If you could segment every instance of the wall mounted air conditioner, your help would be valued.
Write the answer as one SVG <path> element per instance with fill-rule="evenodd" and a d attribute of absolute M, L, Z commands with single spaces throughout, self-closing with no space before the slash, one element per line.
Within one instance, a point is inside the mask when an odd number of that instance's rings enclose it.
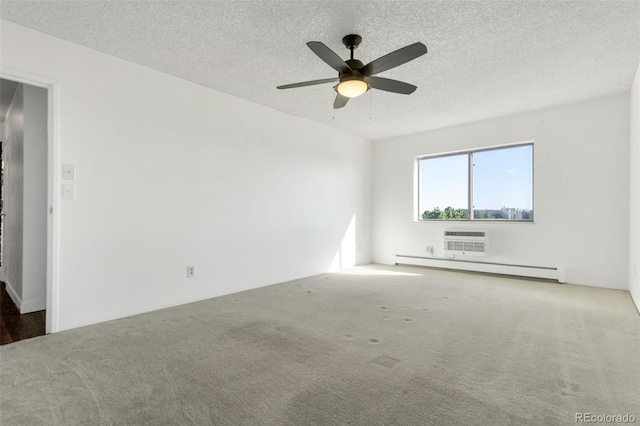
<path fill-rule="evenodd" d="M 455 257 L 455 255 L 486 256 L 488 250 L 487 231 L 471 230 L 444 230 L 444 249 L 445 257 Z"/>

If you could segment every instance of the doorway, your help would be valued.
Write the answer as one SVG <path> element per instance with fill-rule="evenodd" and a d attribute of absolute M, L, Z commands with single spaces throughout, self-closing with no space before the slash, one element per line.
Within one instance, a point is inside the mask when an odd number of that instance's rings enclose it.
<path fill-rule="evenodd" d="M 0 262 L 0 272 L 2 283 L 2 311 L 0 317 L 4 326 L 3 340 L 11 342 L 44 334 L 46 318 L 47 242 L 47 169 L 48 165 L 47 118 L 48 99 L 47 89 L 0 78 L 0 103 L 2 107 L 0 118 L 2 125 L 2 210 L 0 214 L 1 243 Z"/>
<path fill-rule="evenodd" d="M 6 69 L 0 69 L 0 138 L 1 142 L 0 193 L 0 282 L 0 320 L 1 324 L 0 345 L 57 331 L 57 322 L 51 308 L 55 308 L 54 291 L 57 287 L 53 274 L 57 269 L 53 263 L 56 258 L 57 237 L 54 233 L 54 207 L 58 207 L 54 200 L 53 167 L 57 166 L 54 153 L 55 144 L 52 129 L 54 123 L 52 111 L 54 82 L 32 81 L 29 75 L 12 70 L 9 74 Z"/>

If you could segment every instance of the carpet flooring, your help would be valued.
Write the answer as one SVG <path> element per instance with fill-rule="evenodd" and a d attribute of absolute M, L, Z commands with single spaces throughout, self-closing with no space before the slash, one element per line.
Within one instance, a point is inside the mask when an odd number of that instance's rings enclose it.
<path fill-rule="evenodd" d="M 623 415 L 628 413 L 640 421 L 640 317 L 627 292 L 545 282 L 420 268 L 370 265 L 361 269 L 325 274 L 114 321 L 17 342 L 0 347 L 0 425 L 538 425 L 575 424 L 576 413 Z"/>

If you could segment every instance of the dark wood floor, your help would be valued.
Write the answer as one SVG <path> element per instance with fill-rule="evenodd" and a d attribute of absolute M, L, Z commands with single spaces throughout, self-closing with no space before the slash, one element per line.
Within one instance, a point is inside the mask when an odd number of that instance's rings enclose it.
<path fill-rule="evenodd" d="M 21 340 L 44 335 L 45 331 L 46 311 L 40 311 L 21 315 L 7 292 L 5 283 L 0 282 L 0 346 Z"/>

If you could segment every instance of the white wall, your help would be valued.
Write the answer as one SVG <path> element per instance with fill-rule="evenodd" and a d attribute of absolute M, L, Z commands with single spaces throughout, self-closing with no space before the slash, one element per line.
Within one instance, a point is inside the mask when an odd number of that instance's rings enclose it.
<path fill-rule="evenodd" d="M 373 144 L 373 261 L 390 265 L 395 262 L 394 254 L 426 256 L 426 245 L 435 245 L 435 256 L 443 256 L 442 231 L 448 228 L 486 229 L 490 233 L 490 254 L 482 261 L 565 268 L 566 278 L 569 283 L 624 289 L 628 289 L 629 175 L 629 96 L 625 94 L 596 100 L 536 111 L 377 142 Z M 534 140 L 534 223 L 461 223 L 457 222 L 413 223 L 413 198 L 414 160 L 416 156 L 521 142 Z"/>
<path fill-rule="evenodd" d="M 21 312 L 25 313 L 46 309 L 47 234 L 47 175 L 48 168 L 47 143 L 47 109 L 48 95 L 46 89 L 23 84 L 24 104 L 24 164 L 23 231 L 23 282 Z"/>
<path fill-rule="evenodd" d="M 629 290 L 636 305 L 640 311 L 640 64 L 639 66 L 631 89 L 630 98 L 630 189 L 629 195 L 630 203 L 630 211 L 629 215 L 630 219 L 629 282 Z"/>
<path fill-rule="evenodd" d="M 18 85 L 3 125 L 4 138 L 4 150 L 3 154 L 5 159 L 4 207 L 5 215 L 3 227 L 3 276 L 9 294 L 17 306 L 20 307 L 22 298 L 23 262 L 23 209 L 24 183 L 23 179 L 24 161 L 23 85 Z"/>
<path fill-rule="evenodd" d="M 355 215 L 355 263 L 370 262 L 370 194 L 371 148 L 370 142 L 51 37 L 2 20 L 1 37 L 2 65 L 58 81 L 60 89 L 60 163 L 77 165 L 77 200 L 62 200 L 60 214 L 60 262 L 59 329 L 62 330 L 324 272 L 330 268 L 351 221 Z M 196 278 L 186 278 L 186 265 L 196 265 Z"/>

